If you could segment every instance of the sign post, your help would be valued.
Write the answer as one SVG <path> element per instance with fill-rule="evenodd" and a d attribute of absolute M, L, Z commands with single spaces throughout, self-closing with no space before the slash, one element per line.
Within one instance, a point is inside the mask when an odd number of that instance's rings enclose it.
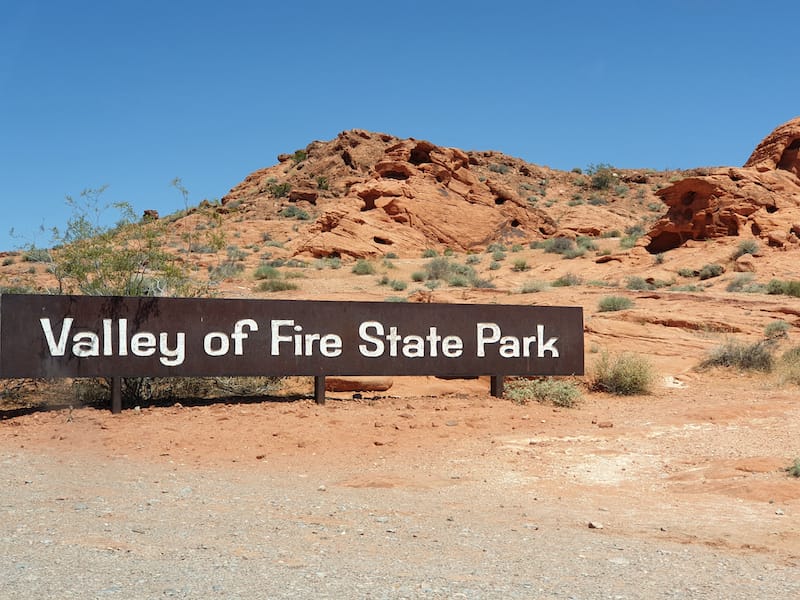
<path fill-rule="evenodd" d="M 324 403 L 325 375 L 428 375 L 452 377 L 492 376 L 491 393 L 501 397 L 504 376 L 583 375 L 584 365 L 582 308 L 461 304 L 411 304 L 401 303 L 27 295 L 0 295 L 0 378 L 112 377 L 112 410 L 122 407 L 116 393 L 121 377 L 262 376 L 315 376 L 315 401 Z"/>

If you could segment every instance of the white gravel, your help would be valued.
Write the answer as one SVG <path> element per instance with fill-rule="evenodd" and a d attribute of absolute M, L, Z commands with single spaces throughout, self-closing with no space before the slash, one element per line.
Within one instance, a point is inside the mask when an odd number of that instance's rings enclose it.
<path fill-rule="evenodd" d="M 783 599 L 800 597 L 800 572 L 773 555 L 618 536 L 609 527 L 590 529 L 568 510 L 560 518 L 558 506 L 536 503 L 476 481 L 459 481 L 457 485 L 427 487 L 348 487 L 307 474 L 287 472 L 280 475 L 257 468 L 224 472 L 195 469 L 173 464 L 140 463 L 123 457 L 87 466 L 71 456 L 56 457 L 22 449 L 0 456 L 0 480 L 5 481 L 0 498 L 0 598 L 120 599 L 125 598 L 388 598 L 471 598 L 658 599 L 662 598 Z"/>

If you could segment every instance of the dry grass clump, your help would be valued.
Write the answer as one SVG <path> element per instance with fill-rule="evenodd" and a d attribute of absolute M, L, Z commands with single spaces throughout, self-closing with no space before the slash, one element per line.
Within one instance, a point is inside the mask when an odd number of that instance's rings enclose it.
<path fill-rule="evenodd" d="M 573 407 L 581 397 L 580 389 L 571 381 L 548 378 L 538 379 L 519 379 L 509 382 L 506 386 L 504 395 L 515 403 L 524 404 L 532 400 L 544 403 L 551 403 L 556 406 L 563 407 Z"/>
<path fill-rule="evenodd" d="M 747 371 L 753 371 L 770 372 L 773 368 L 775 362 L 772 352 L 772 345 L 767 339 L 751 344 L 747 344 L 734 339 L 730 339 L 710 352 L 710 356 L 699 365 L 701 369 L 716 367 L 734 368 Z"/>
<path fill-rule="evenodd" d="M 603 351 L 594 365 L 591 386 L 594 390 L 603 391 L 618 395 L 632 395 L 649 393 L 655 378 L 654 370 L 650 362 L 642 356 L 630 353 L 624 353 L 613 356 Z"/>

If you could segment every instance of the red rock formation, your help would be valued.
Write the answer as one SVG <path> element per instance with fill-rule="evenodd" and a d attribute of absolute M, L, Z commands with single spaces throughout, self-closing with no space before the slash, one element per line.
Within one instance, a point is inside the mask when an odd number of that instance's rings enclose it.
<path fill-rule="evenodd" d="M 656 223 L 648 235 L 647 249 L 651 252 L 662 252 L 679 246 L 688 240 L 701 240 L 729 236 L 758 237 L 771 246 L 782 247 L 788 244 L 797 244 L 800 233 L 800 165 L 800 117 L 779 127 L 760 143 L 743 168 L 723 168 L 711 170 L 708 174 L 686 178 L 656 193 L 669 208 L 665 216 Z"/>

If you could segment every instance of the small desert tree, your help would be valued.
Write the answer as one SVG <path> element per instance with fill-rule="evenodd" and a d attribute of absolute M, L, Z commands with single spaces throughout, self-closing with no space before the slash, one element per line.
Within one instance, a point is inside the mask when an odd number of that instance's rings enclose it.
<path fill-rule="evenodd" d="M 58 283 L 58 293 L 74 292 L 86 295 L 171 295 L 187 291 L 188 278 L 176 267 L 173 255 L 164 251 L 162 246 L 166 225 L 158 221 L 143 223 L 137 222 L 131 204 L 124 202 L 104 203 L 101 197 L 107 187 L 82 191 L 78 199 L 68 196 L 67 201 L 72 213 L 63 229 L 53 228 L 53 247 L 49 252 L 51 256 L 50 268 Z M 107 224 L 107 215 L 114 210 L 118 220 L 112 225 Z"/>

